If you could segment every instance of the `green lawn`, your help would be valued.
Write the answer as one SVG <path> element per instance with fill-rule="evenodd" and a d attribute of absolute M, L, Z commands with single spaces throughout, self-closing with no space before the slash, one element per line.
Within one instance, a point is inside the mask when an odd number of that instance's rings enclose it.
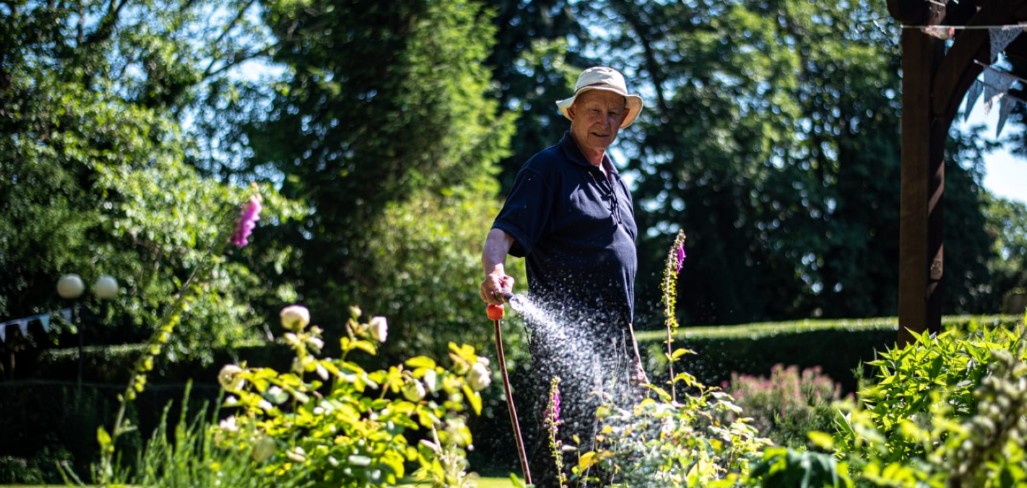
<path fill-rule="evenodd" d="M 482 477 L 477 480 L 477 486 L 480 488 L 512 488 L 513 485 L 508 478 Z M 0 485 L 3 488 L 58 488 L 65 485 Z M 417 485 L 405 485 L 408 486 L 419 486 Z"/>

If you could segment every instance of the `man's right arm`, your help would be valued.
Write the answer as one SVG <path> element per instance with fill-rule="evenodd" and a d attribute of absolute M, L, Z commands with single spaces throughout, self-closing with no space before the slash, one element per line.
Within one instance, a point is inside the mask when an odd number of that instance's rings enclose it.
<path fill-rule="evenodd" d="M 514 242 L 514 238 L 501 229 L 492 228 L 487 236 L 482 255 L 482 264 L 486 276 L 480 287 L 480 295 L 483 301 L 490 304 L 503 304 L 503 294 L 512 292 L 514 279 L 505 273 L 504 268 L 506 258 Z"/>

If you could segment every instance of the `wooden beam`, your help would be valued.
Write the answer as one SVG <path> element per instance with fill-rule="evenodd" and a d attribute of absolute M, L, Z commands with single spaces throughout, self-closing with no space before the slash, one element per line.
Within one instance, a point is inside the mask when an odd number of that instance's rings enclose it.
<path fill-rule="evenodd" d="M 936 301 L 940 297 L 941 249 L 930 244 L 940 244 L 940 235 L 928 233 L 930 219 L 939 224 L 944 178 L 943 154 L 937 150 L 937 125 L 933 123 L 931 111 L 931 90 L 934 73 L 944 54 L 944 43 L 915 29 L 903 29 L 901 34 L 903 79 L 902 86 L 900 232 L 899 281 L 899 346 L 903 345 L 913 340 L 910 331 L 921 332 L 928 329 L 934 314 L 928 314 L 928 298 L 933 296 Z M 937 24 L 944 16 L 944 9 L 932 8 L 927 19 L 927 25 Z M 929 281 L 935 285 L 928 291 L 929 279 L 935 276 L 939 279 Z"/>
<path fill-rule="evenodd" d="M 927 10 L 928 2 L 921 0 L 887 0 L 887 6 L 890 14 L 894 18 L 901 24 L 909 24 L 916 25 L 923 24 L 927 16 Z"/>
<path fill-rule="evenodd" d="M 988 31 L 983 29 L 968 29 L 959 32 L 938 68 L 933 80 L 931 91 L 932 110 L 935 115 L 943 118 L 946 125 L 950 125 L 969 87 L 980 73 L 982 69 L 975 61 L 991 63 L 990 38 Z M 995 0 L 984 3 L 979 11 L 969 21 L 968 26 L 1002 25 L 1013 24 L 1027 20 L 1027 0 Z"/>

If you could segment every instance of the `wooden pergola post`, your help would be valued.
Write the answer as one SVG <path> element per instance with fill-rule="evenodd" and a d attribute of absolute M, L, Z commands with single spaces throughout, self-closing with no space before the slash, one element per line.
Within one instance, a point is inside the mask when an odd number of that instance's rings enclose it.
<path fill-rule="evenodd" d="M 947 129 L 931 115 L 931 89 L 934 74 L 944 55 L 943 42 L 914 29 L 903 29 L 901 35 L 902 71 L 901 170 L 899 268 L 899 343 L 904 344 L 912 339 L 909 330 L 920 331 L 939 328 L 941 315 L 940 286 L 943 275 L 942 210 L 944 183 L 944 145 Z M 944 17 L 944 10 L 930 7 L 928 2 L 901 2 L 893 0 L 888 3 L 894 17 L 907 23 L 923 25 L 937 25 Z M 898 13 L 904 17 L 896 16 L 897 3 L 908 9 Z"/>
<path fill-rule="evenodd" d="M 911 332 L 940 331 L 942 311 L 942 286 L 944 275 L 943 212 L 945 175 L 944 150 L 951 123 L 968 89 L 982 69 L 976 62 L 990 63 L 992 57 L 987 29 L 960 29 L 947 52 L 944 41 L 928 35 L 917 28 L 903 28 L 901 36 L 903 78 L 902 83 L 900 235 L 899 276 L 899 325 L 898 344 L 903 345 L 913 340 Z M 966 27 L 1016 24 L 1027 19 L 1027 0 L 964 0 L 960 1 L 888 0 L 889 13 L 905 27 L 916 27 L 944 25 Z M 1027 54 L 1027 36 L 1022 36 L 1005 50 L 1019 57 Z"/>

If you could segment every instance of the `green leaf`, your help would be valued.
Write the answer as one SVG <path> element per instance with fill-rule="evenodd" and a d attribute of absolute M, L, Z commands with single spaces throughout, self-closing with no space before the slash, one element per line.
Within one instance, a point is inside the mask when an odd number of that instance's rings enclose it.
<path fill-rule="evenodd" d="M 411 368 L 433 368 L 437 365 L 434 360 L 428 357 L 424 356 L 417 356 L 404 361 L 406 365 Z"/>

